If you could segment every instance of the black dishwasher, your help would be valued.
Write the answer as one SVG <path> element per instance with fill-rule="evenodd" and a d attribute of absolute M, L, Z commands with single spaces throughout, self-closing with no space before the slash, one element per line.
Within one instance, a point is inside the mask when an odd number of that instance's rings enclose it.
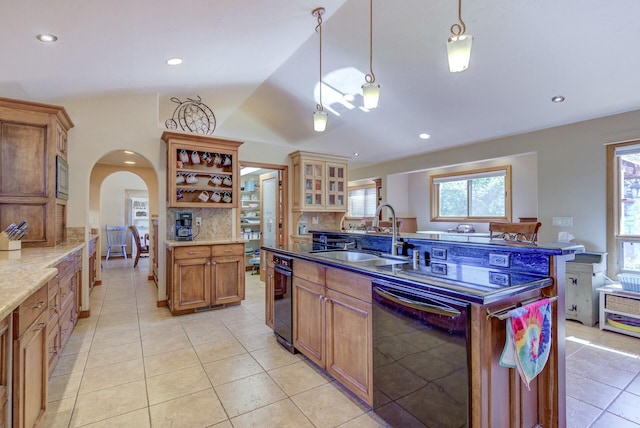
<path fill-rule="evenodd" d="M 375 281 L 372 288 L 373 308 L 373 359 L 374 411 L 393 427 L 436 427 L 441 428 L 469 426 L 469 396 L 470 392 L 468 368 L 469 322 L 468 316 L 469 304 L 427 291 L 423 288 L 399 285 L 382 281 Z"/>
<path fill-rule="evenodd" d="M 273 255 L 274 267 L 274 332 L 279 343 L 291 352 L 295 353 L 293 342 L 293 310 L 292 267 L 292 258 L 279 255 Z"/>

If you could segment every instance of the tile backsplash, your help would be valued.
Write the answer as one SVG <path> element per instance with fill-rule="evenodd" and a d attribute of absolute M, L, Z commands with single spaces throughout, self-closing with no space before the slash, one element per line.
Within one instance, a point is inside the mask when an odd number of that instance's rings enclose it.
<path fill-rule="evenodd" d="M 192 209 L 167 209 L 167 229 L 166 238 L 170 240 L 175 239 L 175 223 L 176 213 L 181 212 L 193 212 L 193 230 L 194 240 L 205 240 L 234 237 L 234 218 L 235 210 L 227 208 L 194 208 Z M 195 225 L 196 217 L 202 217 L 202 225 L 199 227 Z"/>

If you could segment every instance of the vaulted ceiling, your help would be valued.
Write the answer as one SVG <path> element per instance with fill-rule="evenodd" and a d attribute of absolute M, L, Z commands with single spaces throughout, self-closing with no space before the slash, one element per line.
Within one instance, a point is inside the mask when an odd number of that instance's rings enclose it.
<path fill-rule="evenodd" d="M 462 0 L 462 16 L 474 41 L 469 69 L 458 74 L 447 71 L 446 42 L 451 24 L 457 22 L 457 0 L 404 0 L 400 2 L 373 0 L 373 65 L 377 83 L 383 85 L 378 109 L 363 112 L 360 88 L 369 69 L 369 2 L 365 0 L 327 0 L 315 3 L 292 0 L 150 0 L 94 2 L 83 0 L 31 0 L 4 2 L 0 16 L 0 96 L 64 104 L 64 100 L 127 93 L 158 93 L 162 96 L 212 94 L 203 101 L 215 111 L 218 123 L 216 135 L 349 156 L 363 165 L 633 110 L 640 108 L 640 57 L 634 42 L 640 38 L 640 2 L 633 0 L 606 2 L 599 0 Z M 323 27 L 323 104 L 330 113 L 326 132 L 317 134 L 312 128 L 319 78 L 318 38 L 311 10 L 321 5 L 326 8 Z M 42 44 L 34 36 L 44 32 L 59 36 L 56 44 Z M 164 60 L 176 56 L 184 59 L 183 65 L 168 67 Z M 551 103 L 554 95 L 566 96 L 565 103 Z M 427 141 L 417 138 L 424 131 L 432 136 Z"/>

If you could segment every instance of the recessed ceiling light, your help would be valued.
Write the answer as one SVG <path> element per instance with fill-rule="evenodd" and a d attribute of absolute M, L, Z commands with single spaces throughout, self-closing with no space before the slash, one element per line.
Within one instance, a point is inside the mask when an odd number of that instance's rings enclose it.
<path fill-rule="evenodd" d="M 551 98 L 551 101 L 555 103 L 561 103 L 565 101 L 565 97 L 561 95 L 556 95 Z"/>
<path fill-rule="evenodd" d="M 36 36 L 39 41 L 47 43 L 52 43 L 58 40 L 58 37 L 52 34 L 42 33 L 43 34 L 39 34 Z"/>
<path fill-rule="evenodd" d="M 124 153 L 127 154 L 135 154 L 134 152 L 126 150 L 124 150 Z"/>
<path fill-rule="evenodd" d="M 354 152 L 353 154 L 356 158 L 357 156 L 358 158 L 359 154 L 358 152 Z"/>
<path fill-rule="evenodd" d="M 182 64 L 183 61 L 182 58 L 174 57 L 175 58 L 170 58 L 166 60 L 166 63 L 169 65 L 173 66 Z"/>
<path fill-rule="evenodd" d="M 132 161 L 127 161 L 123 162 L 126 164 L 133 165 L 137 163 L 133 161 Z"/>
<path fill-rule="evenodd" d="M 419 133 L 419 138 L 425 140 L 430 138 L 430 134 L 425 133 L 421 133 L 420 135 Z"/>

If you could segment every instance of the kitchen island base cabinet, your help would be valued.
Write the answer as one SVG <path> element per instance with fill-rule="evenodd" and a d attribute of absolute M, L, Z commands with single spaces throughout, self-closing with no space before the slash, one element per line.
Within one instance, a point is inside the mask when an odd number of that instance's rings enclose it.
<path fill-rule="evenodd" d="M 275 282 L 274 273 L 275 266 L 273 260 L 273 253 L 265 251 L 264 254 L 266 266 L 265 283 L 265 324 L 273 330 L 275 328 L 274 319 L 275 288 Z"/>
<path fill-rule="evenodd" d="M 3 428 L 9 426 L 9 418 L 10 412 L 8 407 L 9 405 L 9 382 L 11 362 L 11 345 L 12 341 L 11 320 L 11 316 L 9 315 L 0 321 L 0 428 Z"/>
<path fill-rule="evenodd" d="M 299 260 L 295 260 L 293 272 L 294 304 L 294 346 L 312 361 L 325 370 L 347 388 L 370 405 L 373 405 L 372 328 L 371 282 L 365 277 Z"/>
<path fill-rule="evenodd" d="M 178 246 L 174 248 L 167 248 L 167 276 L 167 294 L 169 308 L 174 315 L 192 313 L 196 310 L 221 305 L 236 305 L 241 303 L 245 296 L 244 257 L 244 244 L 232 244 L 200 245 Z"/>

